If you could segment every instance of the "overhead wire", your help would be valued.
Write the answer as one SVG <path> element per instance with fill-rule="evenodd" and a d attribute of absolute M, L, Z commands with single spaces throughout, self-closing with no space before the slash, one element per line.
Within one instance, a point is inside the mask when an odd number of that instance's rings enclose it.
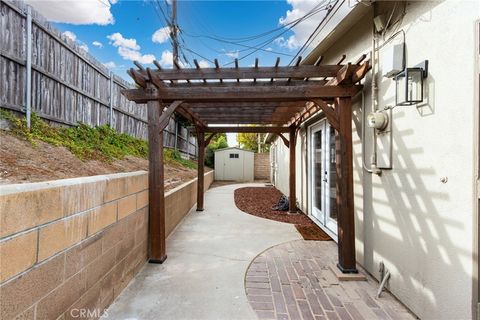
<path fill-rule="evenodd" d="M 337 0 L 333 5 L 329 7 L 326 14 L 323 18 L 319 23 L 315 29 L 309 36 L 302 46 L 301 47 L 293 57 L 291 61 L 290 60 L 289 65 L 294 62 L 297 57 L 301 55 L 304 50 L 309 44 L 313 39 L 313 37 L 317 32 L 320 28 L 322 24 L 327 18 L 329 15 L 331 11 L 339 1 L 340 0 Z M 329 2 L 329 3 L 330 4 L 332 1 Z"/>
<path fill-rule="evenodd" d="M 238 58 L 238 61 L 242 60 L 250 56 L 256 52 L 261 51 L 288 56 L 293 56 L 292 54 L 265 49 L 265 47 L 302 22 L 322 11 L 328 11 L 324 19 L 328 14 L 331 9 L 330 5 L 334 0 L 324 0 L 315 6 L 303 16 L 287 23 L 281 26 L 255 35 L 243 37 L 227 37 L 206 35 L 191 33 L 182 28 L 181 30 L 179 27 L 179 37 L 183 43 L 178 45 L 180 46 L 183 58 L 188 65 L 189 63 L 188 59 L 183 49 L 194 55 L 213 63 L 213 61 L 205 57 L 194 50 L 187 47 L 183 34 L 190 37 L 196 38 L 200 38 L 199 41 L 206 47 L 211 50 L 218 53 L 224 53 L 224 51 L 216 50 L 206 45 L 201 39 L 201 38 L 205 38 L 219 42 L 233 45 L 245 48 L 244 49 L 236 50 L 236 52 L 250 52 Z M 159 0 L 155 0 L 153 6 L 160 20 L 164 20 L 165 24 L 171 28 L 172 24 L 165 13 Z M 272 34 L 276 34 L 274 36 L 254 45 L 248 45 L 243 43 L 263 38 Z M 316 30 L 310 36 L 299 51 L 293 58 L 292 62 L 298 54 L 306 45 L 310 40 L 321 24 L 321 22 Z M 228 65 L 234 63 L 234 61 L 232 61 L 223 65 Z M 167 4 L 167 12 L 168 10 L 168 2 Z"/>
<path fill-rule="evenodd" d="M 237 59 L 240 60 L 238 61 L 242 60 L 258 51 L 270 43 L 274 41 L 281 36 L 306 19 L 310 18 L 312 16 L 311 13 L 315 10 L 313 9 L 317 9 L 319 10 L 315 12 L 317 13 L 323 10 L 329 6 L 332 1 L 333 0 L 331 0 L 326 4 L 325 5 L 326 0 L 316 6 L 303 17 L 303 19 L 298 19 L 295 23 L 291 25 L 280 33 L 258 45 L 260 47 L 247 54 Z M 228 65 L 234 63 L 234 61 L 233 61 L 226 64 L 224 65 Z"/>
<path fill-rule="evenodd" d="M 216 35 L 212 36 L 210 35 L 189 33 L 190 36 L 195 37 L 200 37 L 209 38 L 215 40 L 223 40 L 238 43 L 246 42 L 262 38 L 269 35 L 288 27 L 293 24 L 296 24 L 323 10 L 322 4 L 327 0 L 324 0 L 318 4 L 303 16 L 278 27 L 255 35 L 243 37 L 224 37 Z"/>

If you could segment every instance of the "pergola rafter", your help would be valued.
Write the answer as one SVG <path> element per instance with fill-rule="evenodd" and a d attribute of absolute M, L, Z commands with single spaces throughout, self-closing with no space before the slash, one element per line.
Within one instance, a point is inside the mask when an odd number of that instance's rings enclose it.
<path fill-rule="evenodd" d="M 351 111 L 351 98 L 363 88 L 359 83 L 370 69 L 369 61 L 363 56 L 353 63 L 342 64 L 346 57 L 342 57 L 336 65 L 321 65 L 321 57 L 312 65 L 301 65 L 301 57 L 291 66 L 279 66 L 279 58 L 273 67 L 261 67 L 257 58 L 253 67 L 241 68 L 236 60 L 233 68 L 222 68 L 216 59 L 214 68 L 202 68 L 195 60 L 195 68 L 182 69 L 177 63 L 173 69 L 164 69 L 155 61 L 156 69 L 145 68 L 136 62 L 137 69 L 127 71 L 139 88 L 124 90 L 123 94 L 130 100 L 148 105 L 149 140 L 150 226 L 150 262 L 162 262 L 166 259 L 165 236 L 165 215 L 162 160 L 163 154 L 162 132 L 170 116 L 175 112 L 187 118 L 196 127 L 198 146 L 197 211 L 203 211 L 204 183 L 204 163 L 205 149 L 215 133 L 234 132 L 276 133 L 288 148 L 290 161 L 289 170 L 290 181 L 289 186 L 290 212 L 296 212 L 295 167 L 296 136 L 300 124 L 321 110 L 337 132 L 336 138 L 337 160 L 337 205 L 339 209 L 338 223 L 339 267 L 343 272 L 356 272 L 353 218 L 353 199 Z M 238 126 L 208 126 L 211 124 L 226 124 Z"/>

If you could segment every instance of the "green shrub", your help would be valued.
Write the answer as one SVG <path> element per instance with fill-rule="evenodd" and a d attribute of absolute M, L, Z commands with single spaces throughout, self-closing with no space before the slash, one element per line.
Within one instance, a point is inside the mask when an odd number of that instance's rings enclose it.
<path fill-rule="evenodd" d="M 197 169 L 197 163 L 193 161 L 185 159 L 182 158 L 179 152 L 173 149 L 169 149 L 165 148 L 164 151 L 164 162 L 169 163 L 178 163 L 185 167 L 193 169 Z"/>
<path fill-rule="evenodd" d="M 36 141 L 40 141 L 59 146 L 64 146 L 79 158 L 83 160 L 98 160 L 106 162 L 110 162 L 114 159 L 121 159 L 128 155 L 148 159 L 148 145 L 146 141 L 135 138 L 127 134 L 118 133 L 107 125 L 92 127 L 82 123 L 75 127 L 64 128 L 51 126 L 44 121 L 36 114 L 32 113 L 30 131 L 27 127 L 25 117 L 17 117 L 10 112 L 0 109 L 0 117 L 9 121 L 11 125 L 11 130 L 13 134 L 23 137 L 34 145 L 36 145 Z M 196 168 L 196 162 L 181 158 L 180 152 L 169 149 L 165 149 L 164 153 L 165 157 L 165 162 L 176 163 L 188 168 Z"/>
<path fill-rule="evenodd" d="M 10 122 L 12 132 L 17 135 L 23 137 L 35 145 L 38 140 L 51 144 L 65 147 L 82 160 L 99 160 L 109 162 L 115 159 L 121 159 L 128 155 L 144 158 L 148 157 L 148 147 L 147 142 L 130 136 L 126 134 L 118 133 L 107 125 L 92 127 L 82 123 L 75 127 L 64 128 L 51 126 L 44 121 L 36 114 L 32 112 L 30 131 L 27 126 L 25 117 L 17 117 L 8 111 L 2 110 L 0 116 Z"/>

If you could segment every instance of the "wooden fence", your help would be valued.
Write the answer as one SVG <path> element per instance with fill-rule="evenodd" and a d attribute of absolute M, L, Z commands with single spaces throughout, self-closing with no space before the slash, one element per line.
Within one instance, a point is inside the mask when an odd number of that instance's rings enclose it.
<path fill-rule="evenodd" d="M 138 105 L 129 101 L 120 93 L 121 89 L 129 88 L 133 86 L 115 75 L 73 41 L 60 33 L 38 13 L 30 9 L 21 1 L 10 1 L 1 0 L 0 8 L 0 107 L 23 113 L 27 113 L 27 81 L 28 67 L 31 63 L 31 110 L 46 120 L 64 125 L 73 126 L 80 122 L 93 126 L 109 124 L 118 131 L 143 139 L 147 139 L 147 112 L 146 105 Z M 165 147 L 175 147 L 183 153 L 195 158 L 196 152 L 196 139 L 172 119 L 164 133 Z M 31 47 L 27 48 L 30 40 Z M 27 30 L 31 30 L 30 36 Z"/>

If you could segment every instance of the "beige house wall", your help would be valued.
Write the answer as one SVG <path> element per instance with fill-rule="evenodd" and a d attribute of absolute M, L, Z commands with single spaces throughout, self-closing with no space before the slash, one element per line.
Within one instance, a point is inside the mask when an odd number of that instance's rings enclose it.
<path fill-rule="evenodd" d="M 406 61 L 408 66 L 413 66 L 425 59 L 429 59 L 429 73 L 426 82 L 426 101 L 418 106 L 393 108 L 393 170 L 383 170 L 382 176 L 368 174 L 362 169 L 361 94 L 355 98 L 353 115 L 354 181 L 357 261 L 379 280 L 379 263 L 383 262 L 392 275 L 387 288 L 421 319 L 470 319 L 475 301 L 473 272 L 476 262 L 474 229 L 476 229 L 474 185 L 474 138 L 475 57 L 475 22 L 479 17 L 480 3 L 472 1 L 425 1 L 421 2 L 408 2 L 406 14 L 400 27 L 406 34 Z M 369 12 L 324 53 L 324 64 L 335 63 L 342 54 L 346 54 L 349 61 L 353 61 L 363 53 L 369 54 L 371 47 L 372 13 Z M 303 211 L 308 212 L 308 204 L 305 130 L 302 130 L 297 145 L 297 198 Z M 288 151 L 280 140 L 276 140 L 274 148 L 278 162 L 277 188 L 288 195 Z M 395 81 L 379 76 L 378 104 L 382 107 L 395 105 Z M 371 77 L 369 73 L 365 82 L 365 110 L 370 111 Z M 368 164 L 372 143 L 367 127 L 366 160 Z M 445 184 L 440 181 L 445 177 L 449 180 Z M 384 57 L 381 49 L 380 60 Z"/>

